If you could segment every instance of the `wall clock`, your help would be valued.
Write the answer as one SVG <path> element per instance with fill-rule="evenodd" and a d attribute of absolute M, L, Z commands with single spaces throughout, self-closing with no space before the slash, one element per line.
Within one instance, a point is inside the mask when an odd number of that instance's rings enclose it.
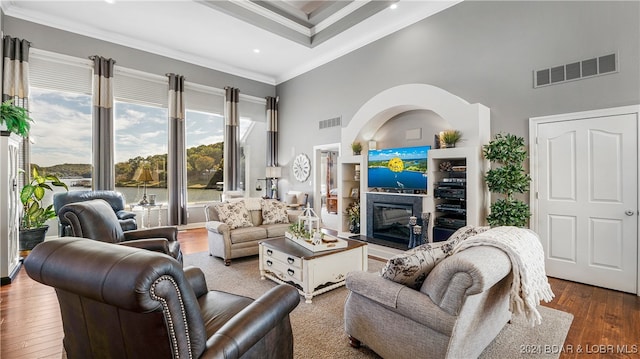
<path fill-rule="evenodd" d="M 310 165 L 309 158 L 304 154 L 299 154 L 294 160 L 292 167 L 293 172 L 294 176 L 298 181 L 303 182 L 309 177 L 310 173 Z"/>

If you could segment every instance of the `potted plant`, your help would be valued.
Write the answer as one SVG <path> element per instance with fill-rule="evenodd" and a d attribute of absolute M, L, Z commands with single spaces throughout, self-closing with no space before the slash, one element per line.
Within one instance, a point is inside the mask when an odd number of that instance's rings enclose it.
<path fill-rule="evenodd" d="M 485 158 L 498 166 L 489 170 L 485 178 L 490 191 L 501 194 L 504 196 L 491 204 L 491 212 L 487 218 L 488 223 L 492 226 L 510 226 L 525 227 L 531 215 L 528 204 L 514 197 L 515 193 L 524 193 L 529 190 L 530 177 L 524 170 L 523 162 L 528 157 L 524 143 L 524 138 L 509 134 L 497 134 L 494 140 L 490 141 L 488 145 L 483 146 L 483 153 Z"/>
<path fill-rule="evenodd" d="M 52 186 L 63 187 L 68 191 L 67 185 L 61 181 L 56 176 L 52 175 L 41 176 L 35 166 L 32 169 L 31 181 L 22 188 L 20 194 L 20 200 L 22 204 L 22 216 L 20 224 L 20 232 L 19 239 L 21 251 L 28 251 L 43 241 L 49 226 L 45 224 L 45 221 L 57 217 L 52 204 L 45 206 L 43 202 L 45 196 L 46 190 L 53 191 Z"/>
<path fill-rule="evenodd" d="M 21 107 L 13 105 L 13 100 L 10 99 L 0 104 L 0 124 L 5 126 L 7 131 L 15 133 L 23 137 L 27 137 L 30 129 L 30 125 L 33 120 L 29 116 L 27 111 Z"/>
<path fill-rule="evenodd" d="M 458 130 L 447 130 L 440 133 L 440 144 L 442 148 L 454 148 L 457 142 L 461 139 L 462 135 L 462 133 Z"/>
<path fill-rule="evenodd" d="M 360 155 L 362 150 L 362 144 L 359 142 L 353 142 L 351 145 L 352 150 L 354 155 Z"/>
<path fill-rule="evenodd" d="M 355 200 L 349 204 L 346 209 L 346 213 L 349 219 L 349 229 L 351 233 L 360 234 L 360 204 L 358 200 Z"/>

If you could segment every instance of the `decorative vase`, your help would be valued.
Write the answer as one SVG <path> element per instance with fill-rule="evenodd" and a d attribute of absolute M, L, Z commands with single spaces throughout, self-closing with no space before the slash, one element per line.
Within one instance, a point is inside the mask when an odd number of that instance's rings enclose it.
<path fill-rule="evenodd" d="M 33 249 L 36 245 L 44 241 L 46 233 L 49 227 L 50 226 L 46 225 L 38 228 L 30 229 L 20 230 L 19 237 L 19 251 L 29 251 Z"/>
<path fill-rule="evenodd" d="M 358 220 L 351 220 L 349 225 L 349 229 L 350 233 L 359 234 L 360 232 L 360 224 Z"/>

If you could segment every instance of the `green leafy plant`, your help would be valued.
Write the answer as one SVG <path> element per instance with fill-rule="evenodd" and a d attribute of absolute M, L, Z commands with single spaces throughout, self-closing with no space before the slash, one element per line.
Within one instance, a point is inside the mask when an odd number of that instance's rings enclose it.
<path fill-rule="evenodd" d="M 311 237 L 311 233 L 305 228 L 304 223 L 301 223 L 295 222 L 290 224 L 289 228 L 289 232 L 296 236 L 296 237 L 306 239 L 310 239 Z"/>
<path fill-rule="evenodd" d="M 345 210 L 348 216 L 351 223 L 359 223 L 360 221 L 360 203 L 357 199 L 348 205 Z"/>
<path fill-rule="evenodd" d="M 483 154 L 485 158 L 497 166 L 489 170 L 485 177 L 486 182 L 490 191 L 505 196 L 495 201 L 491 206 L 491 213 L 486 219 L 491 226 L 510 226 L 525 227 L 531 215 L 528 204 L 516 198 L 515 194 L 528 192 L 531 178 L 525 171 L 523 163 L 527 157 L 527 153 L 524 143 L 524 138 L 509 134 L 497 134 L 494 140 L 490 141 L 488 145 L 483 146 Z"/>
<path fill-rule="evenodd" d="M 458 130 L 445 130 L 447 131 L 443 131 L 440 135 L 440 140 L 443 147 L 455 147 L 455 144 L 461 139 L 462 135 L 462 133 Z"/>
<path fill-rule="evenodd" d="M 353 142 L 351 145 L 352 150 L 354 154 L 354 155 L 358 155 L 361 153 L 362 149 L 362 144 L 359 142 Z"/>
<path fill-rule="evenodd" d="M 0 104 L 0 124 L 5 124 L 8 131 L 15 133 L 23 137 L 27 137 L 30 130 L 30 126 L 33 121 L 29 116 L 25 108 L 13 105 L 13 100 L 10 99 Z"/>
<path fill-rule="evenodd" d="M 43 199 L 47 190 L 53 191 L 52 185 L 65 188 L 68 192 L 68 186 L 53 175 L 41 176 L 35 166 L 32 169 L 31 181 L 23 187 L 20 194 L 20 198 L 23 208 L 23 217 L 21 222 L 20 229 L 30 229 L 42 227 L 48 219 L 55 218 L 56 216 L 52 203 L 45 207 L 43 203 Z"/>

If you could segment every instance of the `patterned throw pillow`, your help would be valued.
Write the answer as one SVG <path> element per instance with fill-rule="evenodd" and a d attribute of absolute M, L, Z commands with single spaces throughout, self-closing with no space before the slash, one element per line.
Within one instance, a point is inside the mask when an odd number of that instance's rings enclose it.
<path fill-rule="evenodd" d="M 485 231 L 491 227 L 483 227 L 467 226 L 457 230 L 447 241 L 425 244 L 396 255 L 389 259 L 380 274 L 382 277 L 415 289 L 419 289 L 430 272 L 439 262 L 448 256 L 459 243 L 467 238 Z"/>
<path fill-rule="evenodd" d="M 250 219 L 250 215 L 243 201 L 239 201 L 235 202 L 226 202 L 221 205 L 217 207 L 218 215 L 221 221 L 227 224 L 230 229 L 249 227 L 253 226 L 253 225 Z"/>
<path fill-rule="evenodd" d="M 286 203 L 273 199 L 269 200 L 264 200 L 262 203 L 262 210 L 263 224 L 289 223 L 288 215 L 286 209 Z"/>

